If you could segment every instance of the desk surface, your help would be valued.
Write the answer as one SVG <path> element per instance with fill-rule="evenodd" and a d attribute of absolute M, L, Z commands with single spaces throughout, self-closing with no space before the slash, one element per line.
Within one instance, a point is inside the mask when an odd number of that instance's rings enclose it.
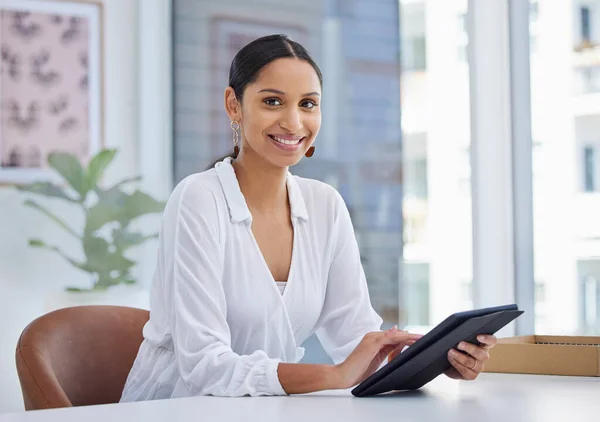
<path fill-rule="evenodd" d="M 457 382 L 441 376 L 418 391 L 392 394 L 369 398 L 353 398 L 348 390 L 287 397 L 232 398 L 202 397 L 48 410 L 0 415 L 0 422 L 49 422 L 78 421 L 95 422 L 140 420 L 146 422 L 217 420 L 222 421 L 292 422 L 341 421 L 346 422 L 375 420 L 380 421 L 461 421 L 511 422 L 515 421 L 542 422 L 565 420 L 579 421 L 598 420 L 600 416 L 600 378 L 586 378 L 497 374 L 483 374 L 475 382 Z"/>

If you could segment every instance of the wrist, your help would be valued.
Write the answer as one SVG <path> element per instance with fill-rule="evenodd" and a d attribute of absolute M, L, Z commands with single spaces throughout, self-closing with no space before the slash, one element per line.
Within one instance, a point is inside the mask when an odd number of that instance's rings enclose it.
<path fill-rule="evenodd" d="M 329 365 L 326 372 L 327 383 L 330 387 L 326 389 L 343 389 L 348 388 L 344 380 L 342 363 L 337 365 Z"/>

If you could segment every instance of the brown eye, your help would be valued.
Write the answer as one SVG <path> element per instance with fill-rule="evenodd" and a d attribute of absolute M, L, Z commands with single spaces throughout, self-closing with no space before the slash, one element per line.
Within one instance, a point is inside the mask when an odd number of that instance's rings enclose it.
<path fill-rule="evenodd" d="M 317 105 L 314 101 L 310 100 L 306 100 L 301 103 L 301 107 L 309 109 L 312 109 L 316 107 Z"/>
<path fill-rule="evenodd" d="M 264 103 L 270 106 L 277 106 L 281 105 L 281 101 L 279 99 L 275 98 L 269 98 L 264 100 Z"/>

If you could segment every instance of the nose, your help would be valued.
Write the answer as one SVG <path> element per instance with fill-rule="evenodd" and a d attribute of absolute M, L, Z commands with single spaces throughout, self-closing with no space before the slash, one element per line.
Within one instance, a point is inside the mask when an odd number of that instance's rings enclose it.
<path fill-rule="evenodd" d="M 302 128 L 301 116 L 298 110 L 294 108 L 290 108 L 285 111 L 281 117 L 279 124 L 281 128 L 292 134 L 299 132 Z"/>

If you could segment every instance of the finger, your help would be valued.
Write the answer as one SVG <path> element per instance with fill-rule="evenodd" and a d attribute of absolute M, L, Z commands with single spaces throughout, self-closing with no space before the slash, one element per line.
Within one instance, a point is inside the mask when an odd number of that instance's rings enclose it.
<path fill-rule="evenodd" d="M 394 345 L 386 345 L 379 351 L 385 356 L 387 356 L 394 352 L 394 351 L 396 348 L 396 346 Z"/>
<path fill-rule="evenodd" d="M 407 341 L 397 346 L 393 346 L 393 349 L 387 354 L 388 356 L 388 361 L 392 360 L 397 356 L 401 354 L 405 347 L 413 345 L 416 341 Z"/>
<path fill-rule="evenodd" d="M 394 348 L 393 352 L 401 353 L 400 352 L 405 349 L 404 348 L 408 346 L 412 346 L 416 341 L 417 340 L 406 340 L 397 345 L 394 345 L 393 348 Z"/>
<path fill-rule="evenodd" d="M 481 347 L 483 347 L 487 349 L 490 349 L 494 347 L 497 343 L 497 337 L 493 335 L 478 335 L 477 340 L 482 344 Z"/>
<path fill-rule="evenodd" d="M 454 369 L 459 375 L 459 379 L 466 380 L 470 381 L 476 379 L 478 374 L 471 369 L 465 366 L 453 358 L 449 356 L 449 361 Z"/>
<path fill-rule="evenodd" d="M 465 367 L 475 372 L 478 372 L 478 361 L 473 357 L 460 352 L 452 348 L 449 352 L 449 356 L 453 358 L 453 359 L 461 364 Z"/>
<path fill-rule="evenodd" d="M 460 350 L 464 351 L 477 360 L 481 362 L 485 362 L 489 360 L 489 354 L 488 349 L 475 345 L 471 343 L 464 342 L 460 342 L 457 347 Z"/>
<path fill-rule="evenodd" d="M 398 344 L 402 342 L 409 341 L 415 341 L 419 339 L 424 336 L 421 334 L 415 334 L 400 330 L 396 329 L 392 329 L 384 332 L 384 338 L 383 340 L 385 344 Z"/>
<path fill-rule="evenodd" d="M 448 355 L 448 359 L 451 364 L 458 372 L 464 380 L 473 380 L 477 378 L 478 372 L 475 371 L 472 366 L 465 365 L 461 359 L 460 355 L 460 353 L 453 350 L 451 350 Z M 477 361 L 471 358 L 475 365 L 477 364 Z"/>

